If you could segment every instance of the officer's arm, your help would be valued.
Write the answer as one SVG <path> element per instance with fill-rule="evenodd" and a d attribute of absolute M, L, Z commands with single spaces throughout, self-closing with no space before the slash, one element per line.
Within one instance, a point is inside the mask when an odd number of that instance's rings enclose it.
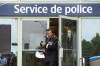
<path fill-rule="evenodd" d="M 58 44 L 58 40 L 56 39 L 54 40 L 52 45 L 46 44 L 46 49 L 53 49 L 57 48 Z"/>

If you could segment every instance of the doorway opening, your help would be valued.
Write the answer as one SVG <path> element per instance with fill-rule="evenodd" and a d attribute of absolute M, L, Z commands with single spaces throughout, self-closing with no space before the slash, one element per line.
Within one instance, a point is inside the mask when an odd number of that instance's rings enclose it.
<path fill-rule="evenodd" d="M 49 29 L 50 27 L 55 35 L 56 36 L 57 36 L 60 41 L 59 37 L 61 36 L 61 45 L 63 49 L 62 53 L 63 51 L 63 58 L 61 60 L 59 59 L 60 60 L 59 64 L 60 62 L 62 63 L 58 65 L 61 66 L 77 66 L 77 51 L 76 53 L 77 47 L 77 20 L 66 19 L 62 18 L 61 21 L 61 23 L 60 23 L 59 18 L 50 18 L 49 22 L 50 20 L 49 26 L 50 24 Z M 58 30 L 61 28 L 61 30 L 61 31 Z M 60 28 L 60 24 L 62 26 Z M 60 31 L 62 33 L 59 33 Z M 60 36 L 58 35 L 61 34 Z"/>
<path fill-rule="evenodd" d="M 28 65 L 32 66 L 34 65 L 41 66 L 44 62 L 38 59 L 38 61 L 37 60 L 35 57 L 35 53 L 36 51 L 40 51 L 44 49 L 42 48 L 40 48 L 40 44 L 39 44 L 41 40 L 41 39 L 45 40 L 45 36 L 47 35 L 44 34 L 46 29 L 49 29 L 46 27 L 49 27 L 58 38 L 58 40 L 60 40 L 62 48 L 63 48 L 63 58 L 58 60 L 59 61 L 58 64 L 60 66 L 77 66 L 77 51 L 76 53 L 77 47 L 77 20 L 75 20 L 68 18 L 50 18 L 45 20 L 41 19 L 39 20 L 40 19 L 27 20 L 23 20 L 22 29 L 23 27 L 23 51 L 22 53 L 23 57 L 22 55 L 23 65 L 21 66 L 28 66 Z M 25 48 L 24 45 L 25 45 L 27 44 L 29 45 L 28 48 Z M 37 65 L 38 62 L 41 64 L 39 64 Z M 30 40 L 28 41 L 25 40 Z M 41 33 L 40 31 L 41 29 Z M 59 20 L 60 19 L 62 20 Z"/>
<path fill-rule="evenodd" d="M 49 21 L 49 28 L 51 28 L 51 29 L 55 35 L 55 36 L 59 37 L 58 34 L 59 30 L 58 32 L 59 28 L 59 19 L 57 18 L 50 18 Z"/>
<path fill-rule="evenodd" d="M 77 21 L 75 20 L 65 19 L 61 19 L 61 45 L 63 49 L 63 57 L 61 61 L 61 66 L 77 66 L 77 51 L 76 53 L 77 49 L 77 25 L 76 27 Z"/>

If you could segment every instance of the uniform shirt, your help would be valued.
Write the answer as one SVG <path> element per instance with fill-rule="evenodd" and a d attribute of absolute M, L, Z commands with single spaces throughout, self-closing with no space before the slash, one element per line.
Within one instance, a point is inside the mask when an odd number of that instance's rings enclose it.
<path fill-rule="evenodd" d="M 58 41 L 57 37 L 53 36 L 50 38 L 46 38 L 46 42 L 45 51 L 45 57 L 46 61 L 52 61 L 56 59 L 57 61 L 58 57 Z"/>
<path fill-rule="evenodd" d="M 0 66 L 2 66 L 6 64 L 7 64 L 7 60 L 5 57 L 1 59 L 0 57 Z"/>

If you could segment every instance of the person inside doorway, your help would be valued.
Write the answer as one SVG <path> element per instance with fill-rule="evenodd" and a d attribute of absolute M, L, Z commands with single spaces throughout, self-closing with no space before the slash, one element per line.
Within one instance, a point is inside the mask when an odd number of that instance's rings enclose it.
<path fill-rule="evenodd" d="M 0 58 L 0 66 L 6 66 L 7 62 L 7 59 L 3 53 Z"/>
<path fill-rule="evenodd" d="M 10 61 L 11 65 L 9 66 L 17 66 L 17 58 L 13 52 L 11 52 L 11 57 Z"/>
<path fill-rule="evenodd" d="M 45 66 L 58 66 L 58 38 L 56 37 L 51 29 L 47 29 L 46 32 L 47 36 L 45 44 L 42 40 L 40 43 L 41 46 L 45 48 Z"/>

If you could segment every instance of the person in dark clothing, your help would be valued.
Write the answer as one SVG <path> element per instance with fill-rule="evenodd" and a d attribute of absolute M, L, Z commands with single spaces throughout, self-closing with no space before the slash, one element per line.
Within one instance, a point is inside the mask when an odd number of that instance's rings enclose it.
<path fill-rule="evenodd" d="M 14 55 L 12 51 L 11 53 L 11 61 L 10 59 L 11 66 L 17 66 L 17 56 L 16 58 L 15 53 Z"/>
<path fill-rule="evenodd" d="M 6 55 L 7 61 L 7 65 L 5 66 L 10 66 L 11 55 L 9 54 Z"/>
<path fill-rule="evenodd" d="M 53 33 L 51 29 L 47 29 L 46 33 L 47 35 L 46 42 L 45 43 L 41 42 L 40 45 L 45 48 L 45 65 L 48 66 L 58 66 L 58 39 Z"/>

